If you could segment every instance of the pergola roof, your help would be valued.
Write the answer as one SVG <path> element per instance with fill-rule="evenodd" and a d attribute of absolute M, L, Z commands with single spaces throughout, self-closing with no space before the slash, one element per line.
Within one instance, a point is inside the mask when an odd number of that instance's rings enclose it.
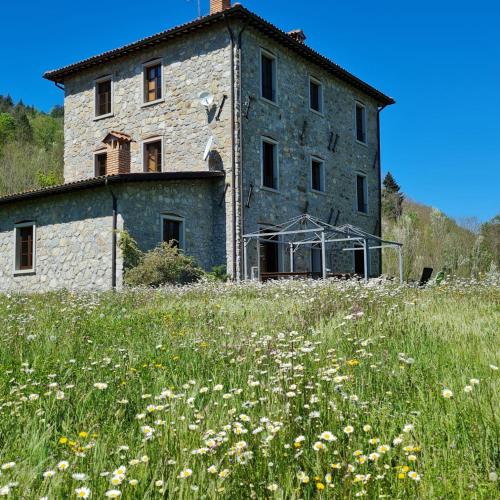
<path fill-rule="evenodd" d="M 275 225 L 268 228 L 262 228 L 256 232 L 247 234 L 242 237 L 246 239 L 253 239 L 257 238 L 264 241 L 270 237 L 279 236 L 287 236 L 286 244 L 295 244 L 299 245 L 308 244 L 312 245 L 321 243 L 322 239 L 320 236 L 323 232 L 325 242 L 330 242 L 351 240 L 366 240 L 378 243 L 382 245 L 391 245 L 402 246 L 402 244 L 397 242 L 386 240 L 376 235 L 370 233 L 350 224 L 346 224 L 339 226 L 334 226 L 308 214 L 301 214 L 281 224 Z"/>

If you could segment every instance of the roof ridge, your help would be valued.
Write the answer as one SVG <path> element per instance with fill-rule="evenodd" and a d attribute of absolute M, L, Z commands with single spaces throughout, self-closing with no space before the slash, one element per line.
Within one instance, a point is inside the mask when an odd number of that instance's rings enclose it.
<path fill-rule="evenodd" d="M 395 104 L 394 99 L 386 95 L 354 75 L 341 66 L 307 45 L 296 40 L 286 32 L 239 4 L 236 4 L 229 9 L 205 16 L 174 27 L 117 48 L 102 53 L 58 69 L 45 72 L 43 77 L 57 83 L 62 83 L 65 77 L 76 72 L 111 60 L 142 49 L 147 46 L 163 42 L 171 38 L 185 34 L 191 31 L 198 30 L 232 16 L 242 15 L 256 28 L 275 38 L 280 42 L 333 73 L 340 79 L 346 81 L 371 96 L 381 104 L 386 105 Z"/>

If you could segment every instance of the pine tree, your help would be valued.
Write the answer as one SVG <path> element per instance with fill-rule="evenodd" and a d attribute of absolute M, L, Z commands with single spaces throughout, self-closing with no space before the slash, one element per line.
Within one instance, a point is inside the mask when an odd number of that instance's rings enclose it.
<path fill-rule="evenodd" d="M 383 181 L 382 200 L 382 211 L 386 217 L 393 220 L 397 220 L 401 217 L 403 210 L 403 205 L 404 195 L 401 191 L 399 186 L 390 172 L 388 172 Z"/>

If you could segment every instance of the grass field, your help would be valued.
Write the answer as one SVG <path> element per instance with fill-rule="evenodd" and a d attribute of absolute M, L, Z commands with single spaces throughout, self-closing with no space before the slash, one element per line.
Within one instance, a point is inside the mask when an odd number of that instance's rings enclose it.
<path fill-rule="evenodd" d="M 499 375 L 500 285 L 497 277 L 487 282 L 454 282 L 427 289 L 349 282 L 293 282 L 246 286 L 207 284 L 176 290 L 76 295 L 65 293 L 30 296 L 0 296 L 0 495 L 15 498 L 179 498 L 393 498 L 499 498 Z"/>

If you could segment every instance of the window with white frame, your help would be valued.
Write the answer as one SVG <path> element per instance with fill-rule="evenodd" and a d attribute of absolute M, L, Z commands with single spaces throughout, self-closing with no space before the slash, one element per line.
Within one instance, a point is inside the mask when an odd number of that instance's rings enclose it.
<path fill-rule="evenodd" d="M 113 86 L 112 77 L 110 75 L 100 78 L 95 81 L 95 117 L 103 117 L 111 115 L 113 111 L 112 109 L 113 99 Z"/>
<path fill-rule="evenodd" d="M 96 177 L 103 176 L 107 174 L 107 152 L 105 151 L 99 151 L 94 154 L 94 161 L 95 175 Z"/>
<path fill-rule="evenodd" d="M 310 109 L 319 113 L 323 113 L 323 87 L 322 83 L 318 80 L 310 76 L 309 87 L 309 93 Z"/>
<path fill-rule="evenodd" d="M 150 103 L 162 99 L 162 63 L 160 59 L 143 64 L 143 73 L 144 85 L 143 83 L 144 92 L 143 99 L 144 103 Z"/>
<path fill-rule="evenodd" d="M 174 215 L 161 215 L 161 240 L 164 242 L 170 243 L 174 246 L 180 249 L 184 249 L 185 242 L 184 241 L 184 218 Z"/>
<path fill-rule="evenodd" d="M 367 140 L 366 133 L 366 109 L 364 105 L 359 102 L 355 102 L 355 128 L 356 140 L 362 143 L 366 144 Z"/>
<path fill-rule="evenodd" d="M 276 57 L 272 54 L 263 50 L 261 52 L 261 97 L 272 102 L 276 102 L 276 87 L 277 83 L 276 72 Z"/>
<path fill-rule="evenodd" d="M 278 153 L 278 143 L 268 138 L 262 138 L 261 149 L 261 160 L 262 182 L 262 187 L 277 190 L 279 189 L 279 176 Z"/>
<path fill-rule="evenodd" d="M 162 142 L 161 138 L 154 138 L 143 141 L 143 166 L 144 172 L 162 172 Z"/>
<path fill-rule="evenodd" d="M 368 213 L 367 185 L 367 180 L 366 176 L 361 174 L 356 174 L 356 195 L 357 211 L 361 213 Z"/>
<path fill-rule="evenodd" d="M 14 228 L 14 241 L 15 245 L 14 266 L 14 273 L 34 272 L 35 268 L 35 238 L 36 230 L 35 223 L 31 221 L 16 224 Z"/>
<path fill-rule="evenodd" d="M 311 161 L 311 190 L 319 192 L 325 192 L 325 179 L 324 164 L 323 160 L 312 156 Z"/>

